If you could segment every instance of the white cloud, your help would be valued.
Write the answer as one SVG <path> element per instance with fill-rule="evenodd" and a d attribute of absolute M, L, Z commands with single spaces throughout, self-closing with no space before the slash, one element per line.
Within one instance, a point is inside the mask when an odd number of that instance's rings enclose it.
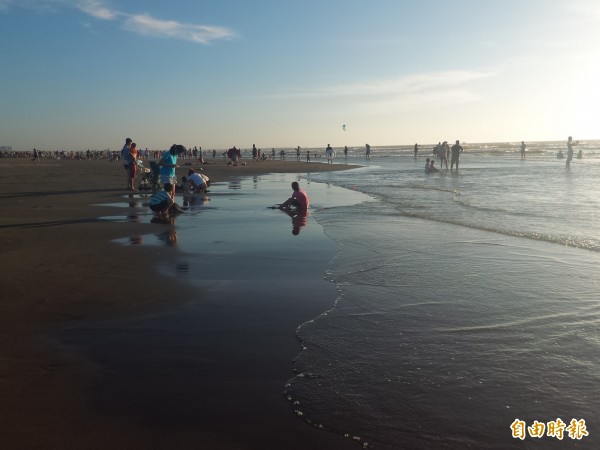
<path fill-rule="evenodd" d="M 60 7 L 74 8 L 91 17 L 101 20 L 121 21 L 125 30 L 143 35 L 174 38 L 201 44 L 207 44 L 215 40 L 232 38 L 235 34 L 230 28 L 196 24 L 187 24 L 172 20 L 164 20 L 154 17 L 149 14 L 134 14 L 114 9 L 104 0 L 0 0 L 0 12 L 4 12 L 14 7 L 20 7 L 40 11 L 54 11 Z"/>
<path fill-rule="evenodd" d="M 333 95 L 354 96 L 364 95 L 371 96 L 375 95 L 379 96 L 400 95 L 411 94 L 443 90 L 470 82 L 490 75 L 489 73 L 470 71 L 448 71 L 440 72 L 411 75 L 391 80 L 382 80 L 374 82 L 350 84 L 334 86 L 327 90 Z"/>
<path fill-rule="evenodd" d="M 104 20 L 112 20 L 121 14 L 117 11 L 113 10 L 108 7 L 100 0 L 78 0 L 75 6 L 81 11 L 93 17 Z"/>
<path fill-rule="evenodd" d="M 311 98 L 340 97 L 355 98 L 360 97 L 371 98 L 384 98 L 386 102 L 392 99 L 397 100 L 419 97 L 429 97 L 433 95 L 442 95 L 446 97 L 448 92 L 460 92 L 460 97 L 466 99 L 472 99 L 476 97 L 468 88 L 468 83 L 493 75 L 489 72 L 467 71 L 445 71 L 410 75 L 394 79 L 376 80 L 368 82 L 353 83 L 334 85 L 311 90 L 291 92 L 273 96 L 280 98 Z"/>
<path fill-rule="evenodd" d="M 230 38 L 235 35 L 231 30 L 223 27 L 200 25 L 186 24 L 171 20 L 161 20 L 145 14 L 139 15 L 128 15 L 124 23 L 124 28 L 141 34 L 162 37 L 171 37 L 202 44 L 206 44 L 213 40 Z"/>

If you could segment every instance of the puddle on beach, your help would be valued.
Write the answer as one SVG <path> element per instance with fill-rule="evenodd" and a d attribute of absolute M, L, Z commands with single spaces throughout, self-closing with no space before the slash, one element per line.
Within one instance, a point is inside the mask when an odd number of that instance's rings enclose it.
<path fill-rule="evenodd" d="M 152 282 L 183 283 L 192 288 L 188 297 L 167 299 L 163 310 L 107 320 L 72 322 L 53 332 L 55 339 L 92 362 L 99 369 L 89 391 L 89 401 L 100 414 L 128 418 L 157 426 L 189 424 L 195 427 L 206 421 L 201 415 L 207 412 L 222 423 L 232 420 L 231 413 L 264 401 L 264 390 L 247 392 L 248 380 L 256 379 L 262 387 L 266 378 L 272 379 L 273 403 L 282 402 L 278 388 L 288 376 L 289 357 L 298 349 L 293 331 L 299 324 L 318 315 L 335 300 L 336 287 L 323 277 L 328 262 L 336 253 L 337 245 L 327 236 L 311 214 L 295 235 L 293 218 L 279 210 L 267 207 L 285 200 L 292 194 L 290 184 L 299 177 L 278 175 L 255 179 L 240 180 L 241 189 L 231 190 L 226 185 L 215 187 L 209 201 L 190 208 L 175 218 L 174 224 L 150 224 L 142 226 L 149 232 L 114 241 L 124 245 L 164 245 L 157 269 L 167 277 L 160 280 L 141 279 L 146 289 L 152 289 Z M 300 179 L 300 185 L 308 192 L 315 209 L 365 200 L 354 192 Z M 153 217 L 148 208 L 130 208 L 145 222 Z M 276 352 L 260 350 L 272 347 L 274 341 L 286 348 Z M 282 367 L 276 378 L 266 368 Z M 214 393 L 216 380 L 217 391 L 226 392 L 227 401 Z M 177 196 L 176 202 L 183 205 L 182 196 Z"/>
<path fill-rule="evenodd" d="M 150 194 L 129 194 L 123 197 L 125 201 L 100 204 L 96 204 L 95 206 L 111 207 L 128 209 L 127 215 L 103 216 L 98 219 L 103 220 L 117 222 L 150 223 L 156 223 L 164 225 L 164 222 L 157 221 L 154 213 L 148 207 L 148 202 L 151 196 Z M 187 196 L 177 195 L 176 201 L 184 211 L 197 213 L 199 209 L 210 206 L 210 196 L 206 194 L 192 194 Z M 114 242 L 134 244 L 138 244 L 142 242 L 133 242 L 133 239 L 119 239 Z M 172 225 L 175 223 L 167 223 L 167 225 Z"/>
<path fill-rule="evenodd" d="M 148 234 L 131 236 L 112 241 L 122 245 L 145 245 L 177 247 L 181 253 L 207 256 L 213 258 L 240 252 L 267 253 L 275 246 L 292 252 L 301 250 L 310 241 L 323 233 L 321 226 L 316 223 L 311 213 L 305 216 L 290 214 L 268 207 L 282 202 L 290 197 L 292 181 L 299 181 L 301 188 L 307 191 L 311 202 L 311 211 L 319 208 L 350 205 L 371 199 L 357 192 L 310 180 L 293 174 L 270 174 L 239 179 L 223 183 L 214 183 L 209 194 L 188 196 L 176 195 L 176 201 L 184 211 L 167 223 L 160 223 L 147 205 L 150 195 L 130 194 L 123 197 L 125 201 L 103 205 L 132 209 L 130 213 L 120 217 L 122 221 L 151 224 Z M 111 216 L 110 220 L 119 220 L 118 216 Z"/>

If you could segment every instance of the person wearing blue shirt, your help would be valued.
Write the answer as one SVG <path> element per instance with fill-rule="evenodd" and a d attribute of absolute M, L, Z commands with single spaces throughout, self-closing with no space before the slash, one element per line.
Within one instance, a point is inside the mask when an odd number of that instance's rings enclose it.
<path fill-rule="evenodd" d="M 174 185 L 167 183 L 164 185 L 164 189 L 154 194 L 149 200 L 148 205 L 153 212 L 157 213 L 157 216 L 161 218 L 168 218 L 170 211 L 174 204 Z"/>
<path fill-rule="evenodd" d="M 175 185 L 176 183 L 176 178 L 175 169 L 177 165 L 178 156 L 185 153 L 186 149 L 183 145 L 178 145 L 174 144 L 162 157 L 159 162 L 160 170 L 160 182 L 163 184 L 169 183 Z"/>

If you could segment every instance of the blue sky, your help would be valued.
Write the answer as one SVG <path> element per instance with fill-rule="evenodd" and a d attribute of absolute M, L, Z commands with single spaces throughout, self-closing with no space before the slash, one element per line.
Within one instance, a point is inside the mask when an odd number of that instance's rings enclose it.
<path fill-rule="evenodd" d="M 43 149 L 118 149 L 128 135 L 142 148 L 164 149 L 175 143 L 206 148 L 251 147 L 303 147 L 411 144 L 460 139 L 469 142 L 555 140 L 600 138 L 600 2 L 593 0 L 437 0 L 306 0 L 299 2 L 280 0 L 170 0 L 0 0 L 0 24 L 3 36 L 0 42 L 0 143 L 18 150 Z"/>

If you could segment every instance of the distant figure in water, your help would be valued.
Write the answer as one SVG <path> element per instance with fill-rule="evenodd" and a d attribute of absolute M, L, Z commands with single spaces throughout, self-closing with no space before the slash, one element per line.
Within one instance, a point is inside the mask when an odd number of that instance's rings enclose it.
<path fill-rule="evenodd" d="M 425 167 L 424 169 L 425 173 L 429 173 L 430 171 L 430 158 L 427 158 L 426 160 Z"/>
<path fill-rule="evenodd" d="M 460 154 L 461 153 L 463 152 L 463 147 L 460 145 L 459 140 L 456 140 L 456 144 L 451 147 L 451 159 L 450 170 L 452 170 L 455 163 L 456 164 L 456 168 L 458 171 Z"/>
<path fill-rule="evenodd" d="M 427 173 L 433 173 L 439 171 L 434 165 L 435 161 L 434 159 L 431 159 L 429 168 L 429 172 Z"/>
<path fill-rule="evenodd" d="M 448 169 L 448 159 L 447 148 L 448 144 L 445 140 L 438 149 L 438 153 L 437 155 L 440 160 L 440 169 L 443 169 L 444 162 L 446 166 L 446 169 Z"/>
<path fill-rule="evenodd" d="M 570 168 L 570 163 L 573 158 L 573 147 L 574 145 L 578 145 L 579 142 L 573 142 L 572 138 L 570 135 L 568 138 L 567 145 L 567 149 L 568 147 L 567 153 L 566 168 Z"/>
<path fill-rule="evenodd" d="M 526 144 L 525 144 L 523 140 L 521 143 L 521 149 L 520 151 L 521 155 L 521 159 L 525 159 Z"/>
<path fill-rule="evenodd" d="M 582 155 L 583 155 L 581 148 L 578 152 L 577 157 L 578 159 L 582 159 Z"/>
<path fill-rule="evenodd" d="M 414 158 L 417 158 L 418 149 L 418 145 L 416 142 L 414 145 Z"/>
<path fill-rule="evenodd" d="M 371 151 L 371 146 L 368 144 L 365 145 L 366 157 L 368 159 L 370 159 Z"/>

